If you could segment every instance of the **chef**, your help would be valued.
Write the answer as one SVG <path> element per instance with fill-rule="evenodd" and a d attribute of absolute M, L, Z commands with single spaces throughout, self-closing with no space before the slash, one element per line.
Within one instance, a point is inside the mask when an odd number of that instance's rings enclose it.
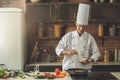
<path fill-rule="evenodd" d="M 75 30 L 64 35 L 60 41 L 59 42 L 56 48 L 56 54 L 60 56 L 64 56 L 62 64 L 62 68 L 63 70 L 67 70 L 71 68 L 75 68 L 90 69 L 92 68 L 92 62 L 93 62 L 97 61 L 100 55 L 100 53 L 97 45 L 95 40 L 91 34 L 85 31 L 86 28 L 88 23 L 89 9 L 89 5 L 87 4 L 80 3 L 78 9 L 77 15 L 76 26 L 76 30 Z"/>

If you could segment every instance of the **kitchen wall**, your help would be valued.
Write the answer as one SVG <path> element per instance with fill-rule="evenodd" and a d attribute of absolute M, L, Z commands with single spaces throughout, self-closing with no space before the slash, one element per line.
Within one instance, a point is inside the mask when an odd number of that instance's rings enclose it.
<path fill-rule="evenodd" d="M 118 49 L 120 49 L 120 35 L 115 37 L 116 36 L 111 36 L 110 37 L 109 32 L 107 36 L 102 38 L 100 37 L 98 37 L 98 29 L 99 23 L 89 23 L 88 26 L 87 31 L 92 34 L 96 41 L 100 50 L 101 56 L 99 60 L 99 61 L 103 61 L 104 51 L 107 50 L 109 52 L 110 56 L 110 61 L 114 61 L 114 55 L 116 47 Z M 43 43 L 45 47 L 46 46 L 49 46 L 47 45 L 55 46 L 55 48 L 59 40 L 46 40 L 45 42 L 45 39 Z M 54 35 L 54 31 L 50 31 L 46 32 L 50 34 L 47 35 L 50 36 Z M 72 25 L 71 26 L 73 26 L 73 31 L 75 29 L 75 25 Z M 60 57 L 57 59 L 61 60 L 63 58 Z M 67 25 L 64 27 L 71 27 L 69 26 L 71 25 Z M 48 56 L 46 54 L 42 54 L 44 55 Z M 108 27 L 110 26 L 106 26 L 104 27 Z M 49 27 L 51 27 L 53 29 L 50 25 Z M 44 56 L 40 56 L 42 57 Z"/>
<path fill-rule="evenodd" d="M 103 37 L 103 41 L 102 38 L 97 37 L 98 35 L 98 25 L 100 24 L 94 24 L 96 23 L 92 24 L 93 23 L 89 24 L 89 25 L 88 29 L 89 28 L 88 32 L 90 32 L 94 37 L 97 43 L 100 50 L 102 56 L 101 56 L 100 60 L 102 60 L 103 62 L 104 51 L 107 50 L 109 51 L 110 57 L 111 58 L 110 61 L 114 61 L 114 56 L 115 48 L 120 49 L 120 35 L 116 37 L 110 36 L 109 34 L 109 30 L 108 30 L 104 32 L 108 32 L 108 33 L 107 37 Z M 103 26 L 106 27 L 112 27 L 110 26 Z"/>
<path fill-rule="evenodd" d="M 96 23 L 89 23 L 87 31 L 91 33 L 94 37 L 98 45 L 102 56 L 101 56 L 99 60 L 102 61 L 103 61 L 104 50 L 108 50 L 112 56 L 114 55 L 114 52 L 115 48 L 120 48 L 120 37 L 108 37 L 103 39 L 98 37 L 98 25 L 100 24 Z M 25 0 L 0 0 L 0 7 L 17 7 L 23 9 L 25 12 L 25 3 L 26 5 Z M 46 46 L 52 45 L 56 46 L 59 40 L 47 40 L 43 42 Z M 53 35 L 54 31 L 53 33 L 53 28 L 51 28 L 51 29 L 48 33 L 51 35 Z M 42 60 L 44 56 L 44 60 L 45 59 L 49 57 L 45 57 L 46 54 L 45 54 L 41 56 L 41 58 Z M 61 60 L 63 58 L 61 57 L 57 59 Z M 113 57 L 112 57 L 111 61 L 113 61 Z M 28 58 L 30 58 L 29 56 Z"/>
<path fill-rule="evenodd" d="M 26 0 L 0 0 L 0 7 L 14 7 L 23 9 L 25 12 L 25 8 Z"/>

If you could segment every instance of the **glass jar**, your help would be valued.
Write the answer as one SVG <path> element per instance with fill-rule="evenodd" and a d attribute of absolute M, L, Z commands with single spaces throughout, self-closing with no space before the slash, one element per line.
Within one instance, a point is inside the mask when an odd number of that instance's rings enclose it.
<path fill-rule="evenodd" d="M 39 65 L 37 63 L 34 68 L 34 70 L 35 74 L 39 73 Z"/>
<path fill-rule="evenodd" d="M 109 3 L 114 3 L 114 0 L 109 0 Z"/>
<path fill-rule="evenodd" d="M 62 29 L 63 25 L 61 24 L 55 24 L 54 27 L 54 36 L 57 37 L 61 37 L 62 33 Z"/>

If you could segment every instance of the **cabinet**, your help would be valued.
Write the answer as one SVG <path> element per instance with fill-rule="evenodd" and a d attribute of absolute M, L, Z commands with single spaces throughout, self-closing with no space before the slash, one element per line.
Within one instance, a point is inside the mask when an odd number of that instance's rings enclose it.
<path fill-rule="evenodd" d="M 37 33 L 32 33 L 34 32 L 34 28 L 36 28 L 32 26 L 38 26 L 39 23 L 50 24 L 50 25 L 54 23 L 58 23 L 65 22 L 63 23 L 70 22 L 74 22 L 74 18 L 76 17 L 77 8 L 77 4 L 76 6 L 77 3 L 64 3 L 60 2 L 62 3 L 27 3 L 26 8 L 26 13 L 27 11 L 26 16 L 27 24 L 28 28 L 31 28 L 28 33 L 30 36 L 37 36 Z"/>
<path fill-rule="evenodd" d="M 63 24 L 71 23 L 75 22 L 76 13 L 77 11 L 78 3 L 69 3 L 62 2 L 58 3 L 27 3 L 26 8 L 26 18 L 28 34 L 27 37 L 28 35 L 28 47 L 27 45 L 28 49 L 28 63 L 30 62 L 29 58 L 31 58 L 32 53 L 33 55 L 33 50 L 35 46 L 35 44 L 38 40 L 39 46 L 38 44 L 39 49 L 40 50 L 40 48 L 50 51 L 46 53 L 45 53 L 43 57 L 45 57 L 44 59 L 47 59 L 49 57 L 49 53 L 51 53 L 55 54 L 55 52 L 53 51 L 51 52 L 49 47 L 52 47 L 54 49 L 57 43 L 60 38 L 61 37 L 54 37 L 54 25 L 56 24 L 60 24 L 65 23 Z M 39 28 L 41 23 L 43 24 L 44 28 L 44 36 L 40 37 L 39 34 Z M 40 52 L 39 50 L 39 52 L 37 53 L 40 54 Z M 42 59 L 38 60 L 38 61 L 42 61 L 40 60 Z M 39 56 L 40 59 L 40 55 L 37 56 Z M 63 33 L 65 32 L 64 30 Z M 63 26 L 65 26 L 64 24 Z M 47 60 L 43 60 L 45 61 Z"/>
<path fill-rule="evenodd" d="M 116 22 L 120 22 L 120 16 L 119 15 L 120 11 L 120 7 L 119 3 L 101 3 L 97 4 L 99 3 L 94 4 L 96 3 L 91 3 L 92 7 L 91 5 L 91 9 L 90 12 L 91 10 L 90 15 L 90 20 L 91 22 L 95 22 L 95 21 L 100 23 L 105 22 L 111 23 Z"/>
<path fill-rule="evenodd" d="M 28 53 L 28 63 L 31 63 L 29 59 L 31 58 L 32 53 L 35 46 L 36 41 L 40 42 L 39 43 L 39 45 L 37 46 L 39 49 L 37 54 L 36 52 L 37 57 L 39 57 L 38 61 L 42 61 L 43 58 L 43 61 L 47 61 L 45 59 L 49 58 L 49 54 L 53 53 L 54 54 L 56 53 L 53 50 L 60 39 L 61 37 L 58 38 L 54 37 L 54 24 L 64 24 L 65 27 L 69 25 L 73 25 L 75 23 L 78 6 L 78 3 L 72 2 L 67 2 L 49 3 L 32 3 L 28 2 L 26 5 L 26 14 L 27 30 L 28 36 L 27 34 L 28 41 L 27 45 Z M 115 13 L 116 14 L 120 13 L 120 10 L 119 3 L 110 4 L 108 3 L 102 4 L 101 2 L 100 4 L 96 3 L 86 3 L 91 5 L 90 16 L 90 23 L 111 23 L 111 22 L 120 24 L 120 15 L 114 16 Z M 106 10 L 102 9 L 107 6 L 107 7 L 108 11 L 112 11 L 110 10 L 111 8 L 116 11 L 118 11 L 107 16 L 107 20 L 105 19 L 104 21 L 103 17 L 98 16 L 100 15 L 95 14 L 96 10 L 98 11 L 99 10 L 95 8 L 97 5 L 101 10 L 103 12 Z M 38 34 L 39 24 L 43 22 L 45 33 L 44 37 L 39 37 Z M 106 38 L 107 37 L 102 37 L 102 43 L 104 42 L 104 38 Z M 108 20 L 110 19 L 108 18 L 112 19 L 113 17 L 113 20 Z M 108 7 L 108 6 L 113 6 L 113 8 L 112 7 Z M 52 53 L 51 50 L 51 46 L 52 48 Z M 105 13 L 103 14 L 107 14 L 109 13 Z M 109 16 L 113 15 L 113 16 L 111 17 Z M 65 32 L 64 30 L 63 34 Z M 43 55 L 42 57 L 41 54 Z M 117 38 L 119 38 L 118 36 Z M 47 49 L 47 53 L 46 51 Z M 45 53 L 43 54 L 41 53 Z M 104 7 L 101 7 L 102 6 Z M 116 18 L 118 19 L 115 19 Z"/>
<path fill-rule="evenodd" d="M 102 62 L 98 62 L 97 64 L 93 64 L 93 66 L 91 70 L 94 72 L 119 72 L 120 71 L 120 67 L 119 69 L 120 66 L 120 63 L 118 62 L 110 62 L 106 63 Z M 36 65 L 39 65 L 39 70 L 42 72 L 53 72 L 55 68 L 59 67 L 59 69 L 60 67 L 62 71 L 62 63 L 60 62 L 54 62 L 56 63 L 52 62 L 54 63 L 40 63 Z M 29 64 L 25 66 L 25 70 L 26 72 L 33 71 L 34 71 L 34 68 L 36 64 Z M 54 65 L 53 66 L 53 64 L 54 64 Z"/>
<path fill-rule="evenodd" d="M 91 3 L 92 7 L 91 5 L 90 20 L 91 23 L 95 23 L 102 24 L 103 26 L 104 32 L 102 33 L 104 33 L 102 37 L 98 37 L 100 38 L 102 42 L 102 46 L 100 47 L 105 47 L 106 40 L 110 39 L 113 40 L 113 39 L 119 42 L 120 34 L 119 35 L 120 31 L 120 27 L 119 29 L 120 23 L 120 15 L 119 17 L 120 11 L 120 7 L 119 3 L 98 3 L 94 4 L 96 3 Z M 109 28 L 113 28 L 113 25 L 115 25 L 114 28 L 115 30 Z"/>

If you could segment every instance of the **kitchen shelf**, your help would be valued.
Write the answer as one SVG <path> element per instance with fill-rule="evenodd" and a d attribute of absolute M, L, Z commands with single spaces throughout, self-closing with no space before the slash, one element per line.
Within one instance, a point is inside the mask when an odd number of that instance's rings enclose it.
<path fill-rule="evenodd" d="M 75 23 L 75 20 L 64 20 L 60 19 L 62 20 L 55 20 L 43 21 L 32 21 L 32 23 L 52 23 L 50 24 L 59 23 Z"/>
<path fill-rule="evenodd" d="M 29 39 L 38 40 L 60 40 L 61 38 L 60 37 L 56 38 L 58 37 L 29 37 Z"/>
<path fill-rule="evenodd" d="M 28 53 L 27 51 L 28 55 L 28 62 L 26 63 L 30 63 L 30 59 L 29 61 L 35 42 L 38 41 L 40 42 L 40 45 L 41 47 L 43 43 L 45 47 L 46 45 L 50 46 L 55 47 L 58 42 L 61 38 L 61 37 L 58 38 L 54 37 L 54 31 L 53 33 L 54 29 L 53 31 L 54 27 L 54 24 L 59 23 L 65 24 L 65 28 L 67 25 L 67 27 L 71 27 L 70 23 L 71 24 L 72 22 L 72 25 L 75 24 L 76 19 L 76 15 L 78 7 L 78 4 L 80 3 L 72 2 L 52 2 L 31 3 L 29 0 L 26 5 L 26 20 L 28 33 L 28 37 L 27 41 Z M 39 35 L 38 31 L 39 27 L 39 23 L 43 23 L 44 24 L 45 32 L 45 36 L 48 36 L 46 37 L 41 37 L 37 36 Z M 92 5 L 90 6 L 97 5 L 115 5 L 119 6 L 118 3 L 111 3 L 113 4 L 107 3 L 90 3 L 88 2 L 86 3 Z M 119 40 L 120 36 L 103 36 L 105 37 L 97 37 L 98 39 L 102 39 L 102 44 L 104 44 L 104 39 L 109 38 L 116 38 L 118 37 Z M 89 24 L 90 23 L 98 23 L 102 22 L 102 21 L 97 20 L 93 19 L 92 20 L 90 16 Z M 119 23 L 120 21 L 103 21 L 103 24 L 104 23 L 118 22 Z"/>
<path fill-rule="evenodd" d="M 104 36 L 100 37 L 97 38 L 100 38 L 102 41 L 102 48 L 104 45 L 104 39 L 112 39 L 110 38 L 114 39 L 118 39 L 119 41 L 120 37 L 120 36 Z"/>
<path fill-rule="evenodd" d="M 87 2 L 91 5 L 119 5 L 120 3 L 116 2 L 114 3 L 110 3 L 106 2 L 102 3 L 99 2 L 99 3 Z"/>
<path fill-rule="evenodd" d="M 27 5 L 50 5 L 52 3 L 39 3 L 35 2 L 37 3 L 28 2 Z"/>
<path fill-rule="evenodd" d="M 119 38 L 120 40 L 120 36 L 103 36 L 101 37 L 98 38 Z"/>

